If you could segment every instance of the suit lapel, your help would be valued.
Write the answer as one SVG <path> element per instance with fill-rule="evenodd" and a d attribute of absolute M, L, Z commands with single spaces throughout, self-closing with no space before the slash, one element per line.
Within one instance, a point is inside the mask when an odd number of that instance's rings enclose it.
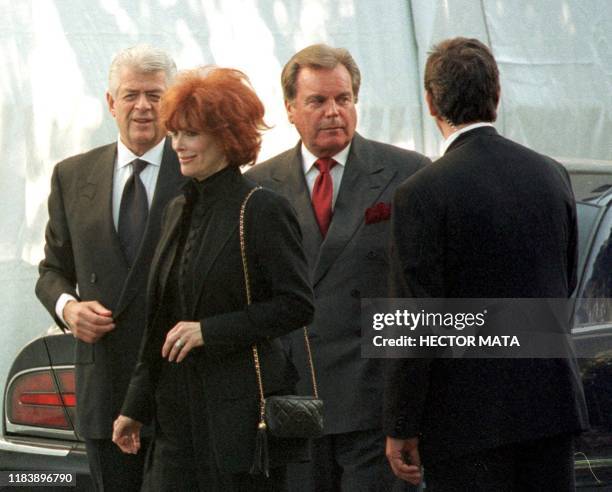
<path fill-rule="evenodd" d="M 366 209 L 375 204 L 377 199 L 383 192 L 395 176 L 395 171 L 385 168 L 382 157 L 373 152 L 369 143 L 359 135 L 355 134 L 351 146 L 334 210 L 332 221 L 327 235 L 321 246 L 319 258 L 314 271 L 313 283 L 315 287 L 349 242 L 364 221 Z"/>
<path fill-rule="evenodd" d="M 169 200 L 175 196 L 183 183 L 187 181 L 180 172 L 180 167 L 175 153 L 171 147 L 170 141 L 168 138 L 165 143 L 164 148 L 162 163 L 160 170 L 150 211 L 150 215 L 155 217 L 160 216 Z M 145 239 L 150 239 L 150 233 Z"/>
<path fill-rule="evenodd" d="M 313 267 L 317 259 L 322 241 L 322 237 L 312 209 L 311 199 L 305 179 L 303 169 L 301 153 L 301 141 L 298 144 L 289 155 L 286 162 L 277 168 L 272 178 L 279 183 L 278 189 L 282 191 L 283 195 L 290 201 L 296 212 L 302 230 L 304 251 L 310 265 Z"/>
<path fill-rule="evenodd" d="M 147 285 L 147 292 L 152 293 L 153 296 L 159 295 L 155 302 L 147 302 L 147 319 L 150 320 L 151 311 L 158 308 L 157 303 L 163 300 L 164 292 L 170 271 L 175 259 L 178 247 L 178 242 L 177 240 L 180 229 L 181 220 L 185 203 L 185 198 L 181 196 L 168 207 L 164 228 L 158 244 L 156 255 L 152 260 Z M 159 291 L 153 287 L 156 285 L 160 285 Z"/>
<path fill-rule="evenodd" d="M 117 285 L 123 285 L 128 272 L 128 266 L 125 260 L 113 222 L 112 207 L 112 194 L 114 170 L 117 148 L 116 143 L 107 146 L 99 156 L 97 161 L 91 163 L 91 171 L 88 175 L 80 190 L 80 200 L 83 205 L 82 210 L 84 223 L 93 224 L 92 229 L 95 233 L 99 244 L 104 245 L 105 253 L 103 261 L 104 267 Z"/>

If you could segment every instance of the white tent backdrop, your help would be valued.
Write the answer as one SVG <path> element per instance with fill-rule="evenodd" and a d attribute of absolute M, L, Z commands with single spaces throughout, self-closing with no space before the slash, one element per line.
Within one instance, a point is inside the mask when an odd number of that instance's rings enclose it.
<path fill-rule="evenodd" d="M 0 167 L 0 196 L 3 202 L 0 217 L 0 323 L 5 341 L 0 348 L 0 381 L 2 385 L 10 363 L 19 347 L 45 330 L 52 322 L 35 298 L 36 265 L 41 258 L 47 217 L 46 204 L 52 167 L 63 158 L 111 141 L 118 133 L 104 101 L 108 66 L 113 54 L 120 49 L 143 41 L 165 49 L 174 56 L 180 69 L 211 63 L 243 69 L 249 76 L 267 108 L 267 122 L 275 127 L 265 135 L 261 160 L 295 144 L 298 136 L 286 120 L 279 81 L 281 68 L 294 52 L 316 41 L 349 48 L 362 70 L 358 130 L 365 136 L 437 156 L 441 139 L 423 106 L 422 87 L 423 65 L 430 47 L 439 40 L 458 35 L 478 38 L 490 45 L 499 63 L 502 82 L 502 98 L 498 129 L 507 136 L 547 154 L 570 158 L 612 159 L 612 2 L 605 0 L 101 0 L 0 0 L 0 58 L 4 67 L 0 74 L 0 141 L 3 157 Z"/>

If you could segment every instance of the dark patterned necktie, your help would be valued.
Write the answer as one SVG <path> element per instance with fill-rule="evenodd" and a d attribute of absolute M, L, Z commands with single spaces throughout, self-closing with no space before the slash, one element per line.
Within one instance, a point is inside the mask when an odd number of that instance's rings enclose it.
<path fill-rule="evenodd" d="M 122 249 L 129 265 L 133 265 L 136 256 L 145 231 L 148 215 L 148 201 L 145 187 L 140 177 L 140 173 L 147 166 L 148 162 L 138 159 L 131 162 L 133 170 L 132 174 L 126 182 L 123 190 L 120 207 L 118 226 L 118 233 Z"/>
<path fill-rule="evenodd" d="M 337 162 L 330 158 L 320 158 L 315 162 L 315 166 L 319 169 L 319 174 L 316 179 L 313 187 L 312 196 L 312 204 L 316 219 L 323 237 L 325 237 L 330 225 L 332 217 L 333 182 L 330 174 L 330 170 Z"/>

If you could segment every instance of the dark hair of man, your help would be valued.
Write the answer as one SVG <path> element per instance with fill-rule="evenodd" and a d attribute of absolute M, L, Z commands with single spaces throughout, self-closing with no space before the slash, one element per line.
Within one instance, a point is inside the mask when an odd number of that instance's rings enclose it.
<path fill-rule="evenodd" d="M 492 122 L 496 120 L 500 89 L 498 66 L 489 48 L 478 40 L 458 37 L 446 40 L 434 46 L 430 53 L 426 64 L 424 82 L 425 90 L 431 94 L 433 106 L 442 118 L 455 125 L 478 122 Z"/>
<path fill-rule="evenodd" d="M 167 130 L 171 131 L 184 130 L 207 133 L 219 140 L 230 166 L 254 165 L 261 146 L 261 132 L 268 128 L 263 119 L 264 113 L 264 106 L 254 91 L 247 76 L 239 70 L 212 66 L 205 67 L 184 71 L 177 76 L 175 84 L 171 86 L 162 98 L 161 111 L 161 119 Z"/>
<path fill-rule="evenodd" d="M 316 44 L 307 47 L 296 53 L 287 63 L 284 67 L 281 76 L 281 82 L 285 101 L 289 102 L 294 100 L 297 92 L 296 82 L 300 70 L 305 67 L 316 69 L 333 69 L 340 64 L 344 66 L 350 74 L 354 98 L 354 102 L 357 102 L 361 79 L 360 71 L 355 61 L 349 52 L 344 48 L 334 48 L 324 44 Z"/>

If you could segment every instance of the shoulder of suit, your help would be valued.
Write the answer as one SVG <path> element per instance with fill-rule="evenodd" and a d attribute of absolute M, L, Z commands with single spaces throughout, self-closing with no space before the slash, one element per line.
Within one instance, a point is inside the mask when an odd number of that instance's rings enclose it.
<path fill-rule="evenodd" d="M 515 152 L 519 152 L 523 154 L 528 158 L 534 160 L 539 160 L 545 162 L 554 167 L 564 167 L 560 163 L 551 157 L 541 153 L 520 143 L 513 140 L 507 138 L 501 135 L 498 135 L 498 140 L 496 141 L 502 142 L 511 147 Z"/>
<path fill-rule="evenodd" d="M 431 160 L 426 156 L 417 152 L 386 143 L 361 137 L 361 144 L 370 146 L 369 152 L 376 154 L 384 155 L 385 163 L 401 167 L 409 166 L 419 168 L 431 163 Z"/>
<path fill-rule="evenodd" d="M 278 168 L 284 166 L 295 157 L 295 146 L 275 156 L 253 166 L 245 174 L 255 180 L 258 180 L 269 177 Z"/>
<path fill-rule="evenodd" d="M 85 165 L 90 162 L 99 158 L 99 156 L 109 151 L 112 147 L 116 147 L 116 143 L 110 143 L 112 144 L 107 144 L 76 155 L 71 156 L 61 161 L 57 165 L 57 167 L 66 170 Z"/>
<path fill-rule="evenodd" d="M 506 156 L 511 156 L 526 161 L 554 167 L 563 167 L 560 163 L 548 156 L 540 153 L 535 150 L 497 133 L 493 135 L 487 134 L 484 135 L 478 134 L 473 138 L 466 140 L 465 144 L 442 156 L 436 161 L 436 165 L 454 162 L 458 160 L 473 160 L 473 156 L 481 155 L 486 156 L 493 151 L 501 160 Z"/>
<path fill-rule="evenodd" d="M 169 138 L 167 138 L 164 147 L 162 155 L 162 160 L 161 164 L 163 165 L 169 163 L 170 163 L 178 169 L 180 169 L 180 166 L 176 152 L 172 148 Z"/>

